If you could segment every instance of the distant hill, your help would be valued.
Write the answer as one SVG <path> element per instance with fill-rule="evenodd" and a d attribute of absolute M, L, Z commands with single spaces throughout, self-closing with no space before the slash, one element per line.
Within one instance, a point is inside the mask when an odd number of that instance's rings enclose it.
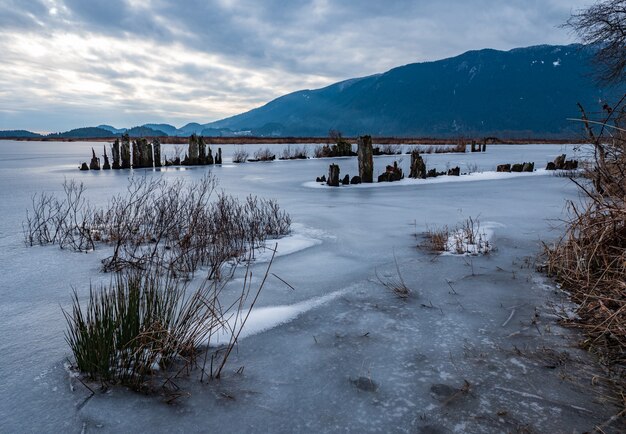
<path fill-rule="evenodd" d="M 138 126 L 130 129 L 125 132 L 131 137 L 156 137 L 169 136 L 165 132 L 158 130 L 153 129 L 145 126 Z"/>
<path fill-rule="evenodd" d="M 206 127 L 198 123 L 189 123 L 178 129 L 177 134 L 177 135 L 181 135 L 188 136 L 194 134 L 201 134 L 202 130 L 206 128 Z"/>
<path fill-rule="evenodd" d="M 116 135 L 108 130 L 102 128 L 94 127 L 86 127 L 84 128 L 80 128 L 61 133 L 55 133 L 44 136 L 47 138 L 72 138 L 76 139 L 83 138 L 106 138 L 111 137 Z"/>
<path fill-rule="evenodd" d="M 143 127 L 146 127 L 156 131 L 160 131 L 164 133 L 169 136 L 173 136 L 177 135 L 178 130 L 175 126 L 167 124 L 144 124 Z"/>
<path fill-rule="evenodd" d="M 98 125 L 97 128 L 99 128 L 107 130 L 115 134 L 116 135 L 125 133 L 127 130 L 127 128 L 124 128 L 118 129 L 112 126 L 108 125 Z"/>
<path fill-rule="evenodd" d="M 368 133 L 377 136 L 417 136 L 444 137 L 465 136 L 536 137 L 555 138 L 577 136 L 581 126 L 566 119 L 579 116 L 576 103 L 580 101 L 590 112 L 599 111 L 603 101 L 614 101 L 625 90 L 599 88 L 592 78 L 591 50 L 580 45 L 558 46 L 544 45 L 505 51 L 487 49 L 468 52 L 456 57 L 433 62 L 417 63 L 399 67 L 382 74 L 343 81 L 318 90 L 303 90 L 280 97 L 257 109 L 204 125 L 208 128 L 225 128 L 273 136 L 325 136 L 329 129 L 336 129 L 349 136 Z"/>
<path fill-rule="evenodd" d="M 0 138 L 38 138 L 42 137 L 42 135 L 28 131 L 24 130 L 3 130 L 5 131 L 0 131 Z"/>

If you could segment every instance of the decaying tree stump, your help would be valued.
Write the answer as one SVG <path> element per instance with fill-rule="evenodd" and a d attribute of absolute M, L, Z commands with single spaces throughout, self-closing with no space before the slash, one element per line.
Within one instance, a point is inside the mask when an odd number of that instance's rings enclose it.
<path fill-rule="evenodd" d="M 203 136 L 199 136 L 198 138 L 197 136 L 198 154 L 198 164 L 202 164 L 203 165 L 207 164 L 207 155 L 206 146 L 202 137 Z"/>
<path fill-rule="evenodd" d="M 401 180 L 403 177 L 402 169 L 398 167 L 397 161 L 394 161 L 393 165 L 386 166 L 386 171 L 382 174 L 378 176 L 378 182 L 392 182 Z"/>
<path fill-rule="evenodd" d="M 210 145 L 208 148 L 207 163 L 209 165 L 213 165 L 214 163 L 214 159 L 211 148 L 210 149 Z"/>
<path fill-rule="evenodd" d="M 342 180 L 342 185 L 349 185 L 350 183 L 350 177 L 347 173 Z"/>
<path fill-rule="evenodd" d="M 131 167 L 130 141 L 128 134 L 124 134 L 122 138 L 122 142 L 120 151 L 121 165 L 121 169 L 127 169 Z"/>
<path fill-rule="evenodd" d="M 90 162 L 89 169 L 92 170 L 100 170 L 100 161 L 96 156 L 94 149 L 92 147 L 92 158 Z"/>
<path fill-rule="evenodd" d="M 80 167 L 80 170 L 83 171 L 88 171 L 89 169 L 89 168 L 86 162 L 83 162 Z"/>
<path fill-rule="evenodd" d="M 329 167 L 329 174 L 327 182 L 328 187 L 329 186 L 339 186 L 339 176 L 340 170 L 339 166 L 335 164 L 331 164 Z"/>
<path fill-rule="evenodd" d="M 534 162 L 524 162 L 522 169 L 522 172 L 533 172 L 534 170 Z"/>
<path fill-rule="evenodd" d="M 558 170 L 563 170 L 565 165 L 566 158 L 566 154 L 560 154 L 562 155 L 556 157 L 554 161 L 555 169 Z"/>
<path fill-rule="evenodd" d="M 419 154 L 418 150 L 413 150 L 411 153 L 411 164 L 409 178 L 425 179 L 427 174 L 426 167 L 423 158 Z"/>
<path fill-rule="evenodd" d="M 189 138 L 188 143 L 188 151 L 186 161 L 182 164 L 195 165 L 199 164 L 199 146 L 196 134 L 192 134 Z"/>
<path fill-rule="evenodd" d="M 511 172 L 511 165 L 509 164 L 502 164 L 497 166 L 497 172 Z"/>
<path fill-rule="evenodd" d="M 371 135 L 360 136 L 358 140 L 358 158 L 359 176 L 363 183 L 373 183 L 373 152 Z"/>
<path fill-rule="evenodd" d="M 103 146 L 104 150 L 104 156 L 103 154 L 104 162 L 102 168 L 104 170 L 110 170 L 111 168 L 106 149 L 106 145 Z"/>
<path fill-rule="evenodd" d="M 162 166 L 161 159 L 161 146 L 160 142 L 158 138 L 155 138 L 152 143 L 154 160 L 154 166 L 156 167 L 160 167 Z"/>
<path fill-rule="evenodd" d="M 119 139 L 116 139 L 112 146 L 111 151 L 112 149 L 112 156 L 113 160 L 112 169 L 116 169 L 116 170 L 121 168 L 120 163 L 120 143 Z"/>
<path fill-rule="evenodd" d="M 457 167 L 451 168 L 447 171 L 447 175 L 450 176 L 460 176 L 460 168 L 458 165 Z"/>
<path fill-rule="evenodd" d="M 215 164 L 222 164 L 222 152 L 221 148 L 218 148 L 218 151 L 215 160 Z"/>

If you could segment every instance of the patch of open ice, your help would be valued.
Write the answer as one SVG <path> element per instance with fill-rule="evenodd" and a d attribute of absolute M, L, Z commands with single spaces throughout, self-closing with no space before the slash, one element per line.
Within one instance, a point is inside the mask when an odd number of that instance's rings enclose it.
<path fill-rule="evenodd" d="M 339 190 L 351 188 L 380 188 L 400 186 L 462 182 L 497 180 L 509 179 L 521 177 L 538 176 L 550 175 L 554 173 L 553 171 L 548 171 L 544 169 L 539 169 L 533 172 L 499 172 L 491 171 L 479 172 L 458 176 L 452 176 L 444 175 L 433 178 L 421 179 L 405 178 L 399 181 L 391 182 L 383 182 L 365 183 L 354 185 L 342 185 L 339 187 L 328 187 L 325 183 L 321 183 L 313 181 L 306 182 L 302 184 L 304 187 L 313 188 L 331 188 Z"/>
<path fill-rule="evenodd" d="M 237 319 L 233 317 L 228 321 L 228 325 L 217 332 L 211 337 L 210 346 L 218 346 L 224 344 L 228 344 L 231 336 L 230 330 L 234 330 L 239 328 L 242 320 L 251 312 L 239 336 L 239 340 L 268 330 L 294 320 L 299 316 L 311 310 L 331 301 L 343 294 L 346 290 L 340 290 L 323 296 L 314 298 L 298 303 L 291 305 L 282 305 L 253 308 L 252 311 L 247 310 L 243 311 L 241 316 Z"/>

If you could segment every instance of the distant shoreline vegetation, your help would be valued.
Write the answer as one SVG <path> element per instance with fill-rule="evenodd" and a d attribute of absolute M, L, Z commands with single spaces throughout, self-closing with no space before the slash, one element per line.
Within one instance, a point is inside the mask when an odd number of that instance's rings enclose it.
<path fill-rule="evenodd" d="M 495 137 L 483 138 L 460 137 L 448 138 L 418 137 L 382 137 L 372 136 L 375 143 L 380 144 L 455 145 L 461 140 L 474 140 L 481 143 L 485 141 L 490 144 L 512 144 L 516 145 L 523 144 L 580 144 L 587 143 L 588 139 L 578 137 L 564 138 L 535 137 L 519 138 Z M 304 137 L 266 137 L 250 136 L 228 137 L 202 137 L 207 144 L 311 144 L 330 143 L 328 136 Z M 56 134 L 44 136 L 29 133 L 33 135 L 5 135 L 6 131 L 0 131 L 0 140 L 31 141 L 72 142 L 77 141 L 100 142 L 114 141 L 123 135 L 109 134 L 105 136 L 88 136 L 62 137 Z M 131 136 L 131 138 L 159 139 L 161 144 L 184 144 L 188 143 L 188 137 L 160 136 Z M 345 137 L 346 141 L 356 143 L 357 137 Z"/>

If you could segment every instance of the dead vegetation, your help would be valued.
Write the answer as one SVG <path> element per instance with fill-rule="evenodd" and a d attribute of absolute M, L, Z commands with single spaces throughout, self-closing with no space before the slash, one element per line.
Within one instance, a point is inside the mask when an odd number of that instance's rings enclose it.
<path fill-rule="evenodd" d="M 183 395 L 176 383 L 178 376 L 189 373 L 195 368 L 201 367 L 200 380 L 219 378 L 262 289 L 273 260 L 273 256 L 262 281 L 255 289 L 250 283 L 251 273 L 247 267 L 242 290 L 231 302 L 224 304 L 221 296 L 226 283 L 206 280 L 194 290 L 168 272 L 164 275 L 157 269 L 133 269 L 118 273 L 109 285 L 90 289 L 88 300 L 81 303 L 79 295 L 74 291 L 71 309 L 64 312 L 67 323 L 66 338 L 74 358 L 71 368 L 78 371 L 79 380 L 94 393 L 85 382 L 99 382 L 104 389 L 110 385 L 121 384 L 134 390 L 149 393 L 162 393 L 170 402 Z M 215 343 L 215 337 L 221 337 L 220 342 Z"/>
<path fill-rule="evenodd" d="M 97 208 L 84 198 L 84 186 L 71 181 L 64 184 L 64 193 L 61 197 L 45 193 L 37 195 L 23 225 L 26 243 L 30 246 L 51 244 L 81 252 L 93 250 L 99 245 L 112 246 L 112 254 L 102 261 L 104 271 L 120 271 L 126 269 L 146 269 L 155 265 L 178 276 L 192 274 L 201 266 L 208 267 L 208 278 L 219 278 L 223 265 L 229 262 L 236 263 L 263 246 L 266 239 L 286 235 L 290 229 L 291 219 L 275 201 L 249 196 L 243 201 L 224 193 L 216 193 L 217 180 L 211 174 L 189 184 L 180 179 L 170 182 L 160 179 L 135 178 L 130 180 L 126 193 L 113 197 L 105 207 Z"/>
<path fill-rule="evenodd" d="M 455 227 L 451 231 L 448 226 L 438 227 L 429 227 L 424 235 L 426 240 L 425 247 L 431 251 L 443 253 L 447 252 L 459 255 L 473 255 L 488 254 L 493 248 L 484 229 L 482 227 L 478 218 L 469 217 Z"/>
<path fill-rule="evenodd" d="M 398 297 L 402 299 L 407 299 L 411 295 L 411 291 L 405 282 L 401 274 L 397 259 L 394 252 L 394 260 L 396 271 L 396 276 L 391 276 L 383 278 L 375 271 L 376 276 L 380 284 L 389 290 Z"/>
<path fill-rule="evenodd" d="M 626 128 L 626 94 L 617 106 L 611 107 L 605 106 L 605 117 L 597 121 L 588 119 L 583 109 L 582 117 L 590 143 L 594 146 L 594 165 L 586 170 L 585 179 L 571 179 L 576 183 L 584 198 L 582 203 L 569 202 L 570 218 L 564 235 L 556 243 L 545 248 L 547 271 L 570 293 L 572 298 L 578 305 L 577 309 L 578 319 L 566 321 L 571 325 L 581 328 L 587 337 L 583 345 L 601 356 L 602 360 L 615 371 L 622 386 L 626 383 L 624 373 L 626 365 Z"/>

